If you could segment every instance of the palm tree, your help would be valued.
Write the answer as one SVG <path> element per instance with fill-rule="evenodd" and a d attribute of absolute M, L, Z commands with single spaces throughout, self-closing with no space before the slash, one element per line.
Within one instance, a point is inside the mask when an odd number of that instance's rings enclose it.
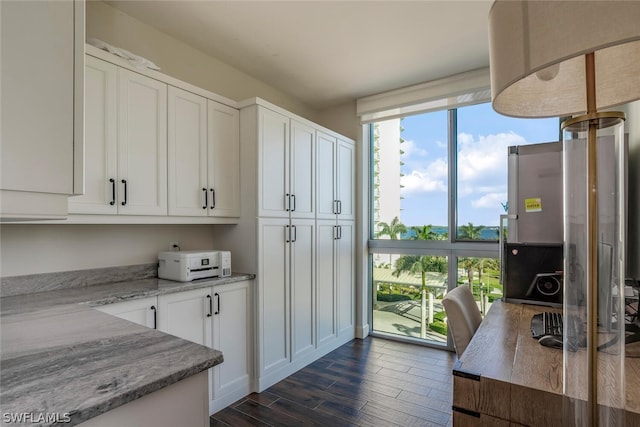
<path fill-rule="evenodd" d="M 376 233 L 375 237 L 389 236 L 390 240 L 398 240 L 398 236 L 403 234 L 407 232 L 407 228 L 399 219 L 397 215 L 388 225 L 386 222 L 378 222 L 379 231 Z M 392 265 L 392 256 L 393 255 L 389 254 L 389 265 Z"/>
<path fill-rule="evenodd" d="M 426 311 L 426 295 L 427 291 L 426 280 L 426 272 L 442 272 L 446 271 L 446 262 L 442 257 L 422 255 L 404 255 L 396 260 L 394 273 L 391 273 L 397 277 L 403 272 L 408 272 L 421 275 L 421 337 L 426 338 L 427 315 Z M 431 230 L 431 225 L 427 225 L 420 227 L 410 227 L 415 234 L 413 239 L 420 240 L 432 240 L 439 239 L 438 234 Z M 433 321 L 433 314 L 430 310 L 429 315 L 429 324 Z"/>
<path fill-rule="evenodd" d="M 466 225 L 462 225 L 457 228 L 459 228 L 458 237 L 465 240 L 480 240 L 481 236 L 481 232 L 484 227 L 482 226 L 475 226 L 470 222 Z"/>
<path fill-rule="evenodd" d="M 389 225 L 385 222 L 378 222 L 379 231 L 376 233 L 376 237 L 387 236 L 392 240 L 397 240 L 399 235 L 407 232 L 407 228 L 399 219 L 398 216 L 395 216 Z"/>
<path fill-rule="evenodd" d="M 412 226 L 411 229 L 415 234 L 411 239 L 418 240 L 439 240 L 439 236 L 436 232 L 431 229 L 432 225 L 424 225 L 422 226 Z"/>
<path fill-rule="evenodd" d="M 469 289 L 473 292 L 473 282 L 474 274 L 478 267 L 478 258 L 469 257 L 465 257 L 460 259 L 459 264 L 462 268 L 466 270 L 467 274 L 468 285 Z"/>

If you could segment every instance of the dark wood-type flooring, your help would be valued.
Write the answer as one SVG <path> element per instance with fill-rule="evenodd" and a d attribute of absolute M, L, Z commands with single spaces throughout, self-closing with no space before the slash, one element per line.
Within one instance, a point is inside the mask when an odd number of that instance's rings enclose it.
<path fill-rule="evenodd" d="M 381 339 L 369 337 L 363 340 L 355 339 L 318 360 L 261 393 L 253 393 L 210 417 L 210 426 L 305 426 L 309 425 L 330 426 L 452 426 L 452 367 L 456 360 L 455 354 L 446 351 Z"/>

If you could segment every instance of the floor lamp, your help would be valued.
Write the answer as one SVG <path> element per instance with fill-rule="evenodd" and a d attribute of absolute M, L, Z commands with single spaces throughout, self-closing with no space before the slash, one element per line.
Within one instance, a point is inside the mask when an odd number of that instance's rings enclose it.
<path fill-rule="evenodd" d="M 586 321 L 587 349 L 571 353 L 566 346 L 563 356 L 564 413 L 566 424 L 595 426 L 624 425 L 624 328 L 622 320 L 618 326 L 612 326 L 610 317 L 616 310 L 606 313 L 605 299 L 612 301 L 611 292 L 622 292 L 625 272 L 624 187 L 624 113 L 608 111 L 612 107 L 640 99 L 640 1 L 528 1 L 496 0 L 489 15 L 490 68 L 493 107 L 498 113 L 515 117 L 570 117 L 563 122 L 564 212 L 564 252 L 565 262 L 564 287 L 565 313 L 578 311 Z M 603 327 L 607 333 L 622 335 L 606 348 L 601 344 Z M 608 155 L 606 144 L 616 148 Z M 599 370 L 610 373 L 606 379 Z"/>

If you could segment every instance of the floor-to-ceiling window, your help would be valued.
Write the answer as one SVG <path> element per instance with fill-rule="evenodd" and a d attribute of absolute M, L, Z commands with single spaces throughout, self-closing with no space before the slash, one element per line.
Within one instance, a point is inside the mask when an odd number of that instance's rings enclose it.
<path fill-rule="evenodd" d="M 448 290 L 460 285 L 471 287 L 481 312 L 486 313 L 494 300 L 502 297 L 498 259 L 499 217 L 507 211 L 507 152 L 509 146 L 555 141 L 559 138 L 559 119 L 515 119 L 496 114 L 488 102 L 458 108 L 408 115 L 370 122 L 366 126 L 371 146 L 370 207 L 370 236 L 369 244 L 372 303 L 372 328 L 374 333 L 443 345 L 447 344 L 447 320 L 440 300 Z"/>

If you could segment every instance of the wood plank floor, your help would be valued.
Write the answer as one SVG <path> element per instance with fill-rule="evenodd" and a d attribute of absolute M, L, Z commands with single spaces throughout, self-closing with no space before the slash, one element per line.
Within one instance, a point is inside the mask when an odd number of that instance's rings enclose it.
<path fill-rule="evenodd" d="M 210 417 L 210 426 L 305 426 L 309 425 L 332 426 L 452 426 L 452 371 L 456 358 L 455 353 L 377 338 L 369 337 L 363 340 L 356 339 L 346 344 L 261 393 L 254 393 Z"/>

